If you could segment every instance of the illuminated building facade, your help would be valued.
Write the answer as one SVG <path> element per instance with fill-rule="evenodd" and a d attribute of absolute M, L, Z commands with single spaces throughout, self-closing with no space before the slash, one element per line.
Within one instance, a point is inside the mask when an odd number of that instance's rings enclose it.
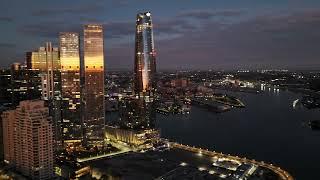
<path fill-rule="evenodd" d="M 52 46 L 51 42 L 47 42 L 45 47 L 40 47 L 38 51 L 28 52 L 26 53 L 26 57 L 27 69 L 34 71 L 38 71 L 41 77 L 41 81 L 42 97 L 45 100 L 53 99 L 55 97 L 59 97 L 60 95 L 60 67 L 61 67 L 58 48 Z"/>
<path fill-rule="evenodd" d="M 171 80 L 171 86 L 173 87 L 180 88 L 184 88 L 188 86 L 189 82 L 187 79 L 181 78 L 179 79 L 175 79 Z"/>
<path fill-rule="evenodd" d="M 153 28 L 151 14 L 150 12 L 141 13 L 137 14 L 136 24 L 135 47 L 135 52 L 134 75 L 134 89 L 136 95 L 152 95 L 156 87 L 155 77 L 156 69 L 156 62 L 154 45 L 153 38 Z"/>
<path fill-rule="evenodd" d="M 82 131 L 81 110 L 81 100 L 80 93 L 81 95 L 80 76 L 80 64 L 79 41 L 79 37 L 78 33 L 68 32 L 62 32 L 59 37 L 60 49 L 61 73 L 61 85 L 62 107 L 62 133 L 64 145 L 75 142 L 81 142 L 83 133 Z"/>
<path fill-rule="evenodd" d="M 158 130 L 152 129 L 141 130 L 123 129 L 119 128 L 115 126 L 106 126 L 105 137 L 109 140 L 117 142 L 118 141 L 124 142 L 132 146 L 148 148 L 148 147 L 152 147 L 152 144 L 160 140 L 160 133 Z"/>
<path fill-rule="evenodd" d="M 61 66 L 59 54 L 59 51 L 57 47 L 52 47 L 51 42 L 47 42 L 44 47 L 40 47 L 37 51 L 27 52 L 26 55 L 26 59 L 27 69 L 35 73 L 39 73 L 41 80 L 41 95 L 42 99 L 47 101 L 49 108 L 50 114 L 53 118 L 54 132 L 56 145 L 61 146 L 62 142 L 61 141 L 61 98 Z"/>
<path fill-rule="evenodd" d="M 11 91 L 11 73 L 10 69 L 1 69 L 0 72 L 0 103 L 10 103 L 11 101 L 12 92 Z"/>
<path fill-rule="evenodd" d="M 124 98 L 120 100 L 119 105 L 119 113 L 120 119 L 118 125 L 123 129 L 143 130 L 148 129 L 154 129 L 155 127 L 156 114 L 155 107 L 154 108 L 155 104 L 154 102 L 146 102 L 144 98 L 134 98 L 128 97 L 130 98 Z"/>
<path fill-rule="evenodd" d="M 41 78 L 40 74 L 38 70 L 33 70 L 29 69 L 24 65 L 19 64 L 21 63 L 14 63 L 11 67 L 11 87 L 12 97 L 11 101 L 14 106 L 19 104 L 20 101 L 34 99 L 40 99 L 41 97 Z"/>
<path fill-rule="evenodd" d="M 27 52 L 26 55 L 26 59 L 27 67 L 28 69 L 39 70 L 42 72 L 50 71 L 51 69 L 54 70 L 59 70 L 60 68 L 60 64 L 59 53 L 58 48 L 52 46 L 51 42 L 47 42 L 45 46 L 46 47 L 40 47 L 38 50 L 38 51 Z"/>
<path fill-rule="evenodd" d="M 117 141 L 121 141 L 126 143 L 131 146 L 143 148 L 149 148 L 153 146 L 153 144 L 158 142 L 160 137 L 160 131 L 156 129 L 155 125 L 156 115 L 155 103 L 152 101 L 148 101 L 144 98 L 131 97 L 127 97 L 119 100 L 119 120 L 114 122 L 111 121 L 106 128 L 105 133 L 105 137 L 109 140 L 117 142 Z"/>
<path fill-rule="evenodd" d="M 84 90 L 83 94 L 84 104 L 84 139 L 86 143 L 92 144 L 103 143 L 104 139 L 104 125 L 105 127 L 104 118 L 105 114 L 104 91 L 104 50 L 103 33 L 103 29 L 102 25 L 94 24 L 84 25 Z"/>
<path fill-rule="evenodd" d="M 5 162 L 14 167 L 18 171 L 32 179 L 51 179 L 54 177 L 53 170 L 54 159 L 53 154 L 53 130 L 48 108 L 44 106 L 44 101 L 38 100 L 28 100 L 26 101 L 21 101 L 16 109 L 5 111 L 2 115 L 3 120 L 2 122 L 4 130 L 4 146 Z"/>

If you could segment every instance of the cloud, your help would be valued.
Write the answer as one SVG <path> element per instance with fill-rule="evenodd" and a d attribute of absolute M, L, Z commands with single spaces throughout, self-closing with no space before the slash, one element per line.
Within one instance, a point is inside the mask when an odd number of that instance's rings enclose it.
<path fill-rule="evenodd" d="M 108 69 L 107 71 L 109 71 L 109 69 L 115 69 L 121 68 L 133 70 L 134 56 L 134 43 L 129 44 L 129 43 L 126 44 L 121 45 L 123 46 L 113 47 L 114 46 L 105 48 L 105 62 L 106 66 Z"/>
<path fill-rule="evenodd" d="M 0 48 L 12 48 L 16 47 L 16 45 L 12 43 L 0 43 Z"/>
<path fill-rule="evenodd" d="M 168 20 L 161 20 L 157 22 L 158 21 L 152 21 L 154 22 L 154 26 L 155 32 L 171 34 L 169 33 L 182 33 L 188 31 L 194 30 L 198 27 L 196 25 L 189 22 L 183 19 L 172 19 Z"/>
<path fill-rule="evenodd" d="M 106 1 L 100 0 L 90 0 L 90 3 L 80 3 L 82 2 L 76 3 L 72 3 L 68 5 L 66 4 L 63 6 L 47 8 L 36 10 L 32 12 L 31 13 L 32 16 L 43 17 L 47 17 L 49 16 L 54 17 L 67 14 L 70 15 L 74 14 L 77 15 L 95 15 L 99 13 L 104 13 L 111 9 L 112 8 L 113 9 L 122 7 L 130 5 L 128 0 L 110 0 Z M 92 18 L 94 17 L 89 17 Z"/>
<path fill-rule="evenodd" d="M 203 28 L 197 30 L 196 32 L 190 31 L 181 32 L 181 36 L 176 38 L 162 41 L 156 41 L 155 48 L 156 46 L 158 64 L 160 68 L 171 68 L 175 69 L 180 68 L 203 69 L 213 68 L 214 69 L 224 68 L 228 69 L 247 68 L 275 68 L 279 67 L 288 68 L 315 68 L 320 67 L 320 53 L 319 49 L 320 45 L 320 11 L 297 12 L 288 15 L 276 16 L 261 16 L 237 23 L 227 25 L 211 21 L 205 24 Z M 133 47 L 125 45 L 122 47 L 117 47 L 117 52 L 122 52 L 118 59 L 115 54 L 108 60 L 111 67 L 116 66 L 121 56 L 125 60 L 129 58 L 131 63 L 132 57 Z M 107 52 L 113 52 L 112 47 Z M 117 62 L 112 60 L 117 58 Z"/>
<path fill-rule="evenodd" d="M 48 20 L 48 19 L 38 22 L 30 24 L 25 24 L 18 27 L 16 31 L 25 35 L 43 38 L 57 38 L 59 32 L 68 31 L 82 32 L 82 25 L 86 23 L 93 22 L 99 23 L 99 20 L 94 17 L 91 13 L 96 13 L 104 9 L 104 7 L 99 5 L 102 1 L 97 1 L 91 5 L 87 5 L 81 4 L 76 7 L 72 7 L 54 8 L 38 10 L 33 12 L 34 16 L 52 16 L 64 14 L 81 14 L 77 17 L 81 21 L 78 23 L 73 23 L 77 21 L 72 21 Z M 185 16 L 189 13 L 183 13 L 178 16 L 173 17 L 169 19 L 159 18 L 161 19 L 154 18 L 154 33 L 157 40 L 165 40 L 175 38 L 180 36 L 186 32 L 191 31 L 198 31 L 199 25 L 191 22 Z M 104 36 L 106 40 L 117 41 L 110 44 L 120 44 L 128 42 L 131 43 L 134 38 L 135 30 L 135 21 L 112 21 L 103 23 L 104 27 Z M 124 6 L 128 4 L 128 0 L 117 1 L 118 6 Z M 223 12 L 214 12 L 218 14 Z"/>
<path fill-rule="evenodd" d="M 83 24 L 82 23 L 76 24 L 68 22 L 62 21 L 40 21 L 42 22 L 32 24 L 28 24 L 20 26 L 17 29 L 18 32 L 26 35 L 37 37 L 52 38 L 57 37 L 59 32 L 68 31 L 82 32 Z M 175 19 L 165 20 L 163 19 L 158 21 L 154 21 L 154 32 L 158 40 L 169 37 L 174 36 L 180 35 L 188 31 L 193 31 L 197 29 L 197 27 L 185 20 L 181 19 Z M 105 39 L 111 40 L 118 39 L 123 39 L 127 40 L 129 35 L 133 39 L 135 32 L 135 21 L 113 21 L 109 22 L 103 24 L 104 28 L 104 35 Z M 85 22 L 89 19 L 84 19 Z"/>
<path fill-rule="evenodd" d="M 206 10 L 200 9 L 202 10 L 194 10 L 183 12 L 177 15 L 177 17 L 188 18 L 192 18 L 196 19 L 205 20 L 209 19 L 213 17 L 233 17 L 242 15 L 246 12 L 239 10 Z"/>
<path fill-rule="evenodd" d="M 135 22 L 123 21 L 115 21 L 113 22 L 109 22 L 104 24 L 104 29 L 105 37 L 108 38 L 121 38 L 121 37 L 130 35 L 133 36 L 135 31 Z"/>
<path fill-rule="evenodd" d="M 17 50 L 16 45 L 17 44 L 9 43 L 0 43 L 0 51 L 1 59 L 1 63 L 0 67 L 9 67 L 10 64 L 17 59 L 17 56 L 15 51 Z"/>
<path fill-rule="evenodd" d="M 59 32 L 63 32 L 67 31 L 74 32 L 80 32 L 82 27 L 82 25 L 80 24 L 76 24 L 68 23 L 61 21 L 50 21 L 45 22 L 39 22 L 41 23 L 23 25 L 17 28 L 17 31 L 22 34 L 36 37 L 45 38 L 51 38 L 58 37 Z"/>
<path fill-rule="evenodd" d="M 196 29 L 197 27 L 186 21 L 182 19 L 172 19 L 168 20 L 161 19 L 159 20 L 154 20 L 153 23 L 154 30 L 154 34 L 160 36 L 164 34 L 179 34 Z M 133 21 L 117 21 L 113 22 L 109 22 L 104 24 L 105 32 L 105 37 L 108 38 L 120 38 L 124 36 L 134 36 L 135 34 L 135 22 Z"/>
<path fill-rule="evenodd" d="M 298 68 L 303 66 L 316 67 L 320 66 L 319 57 L 320 59 L 320 10 L 305 11 L 279 15 L 264 15 L 231 23 L 225 23 L 222 21 L 217 21 L 206 17 L 215 17 L 214 13 L 202 13 L 181 13 L 174 18 L 166 19 L 153 19 L 154 27 L 155 45 L 157 53 L 158 64 L 160 68 L 192 68 L 196 69 L 221 68 L 233 69 L 240 68 L 260 68 L 285 67 Z M 109 67 L 132 67 L 134 50 L 135 21 L 115 21 L 113 22 L 108 22 L 104 24 L 106 46 L 105 51 L 106 62 Z M 27 35 L 45 37 L 58 38 L 58 33 L 62 31 L 73 31 L 82 32 L 82 24 L 70 24 L 63 21 L 54 21 L 52 22 L 41 22 L 37 24 L 30 24 L 19 27 L 18 31 Z M 196 17 L 202 19 L 200 28 L 190 17 Z M 224 11 L 217 14 L 229 14 Z M 234 13 L 229 12 L 230 16 Z"/>
<path fill-rule="evenodd" d="M 0 17 L 0 22 L 12 22 L 15 20 L 11 17 L 4 16 Z"/>
<path fill-rule="evenodd" d="M 83 14 L 100 12 L 104 11 L 104 7 L 97 4 L 92 3 L 90 4 L 84 4 L 79 6 L 73 7 L 72 6 L 68 7 L 51 8 L 43 9 L 38 10 L 31 13 L 33 16 L 37 16 L 41 17 L 46 16 L 53 16 L 69 14 Z"/>

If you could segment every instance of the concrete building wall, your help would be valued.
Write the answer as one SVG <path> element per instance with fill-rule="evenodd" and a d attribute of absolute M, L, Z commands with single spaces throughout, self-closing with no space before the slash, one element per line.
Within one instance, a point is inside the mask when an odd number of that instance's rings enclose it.
<path fill-rule="evenodd" d="M 52 179 L 54 175 L 53 172 L 53 163 L 54 159 L 53 154 L 53 130 L 48 108 L 44 106 L 44 101 L 36 100 L 34 101 L 28 100 L 26 101 L 21 101 L 16 109 L 4 112 L 3 117 L 4 135 L 6 139 L 4 143 L 5 151 L 5 158 L 7 163 L 15 167 L 16 170 L 29 177 L 32 179 Z"/>

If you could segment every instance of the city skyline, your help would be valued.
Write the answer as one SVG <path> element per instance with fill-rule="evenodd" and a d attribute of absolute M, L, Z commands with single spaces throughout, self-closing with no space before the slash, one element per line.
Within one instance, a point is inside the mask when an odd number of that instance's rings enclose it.
<path fill-rule="evenodd" d="M 42 1 L 38 0 L 28 3 L 11 0 L 0 7 L 0 25 L 3 29 L 0 38 L 0 179 L 177 179 L 276 179 L 281 180 L 306 179 L 317 179 L 320 142 L 316 131 L 320 131 L 320 67 L 320 2 L 314 0 L 252 1 L 223 2 L 216 0 L 186 1 L 170 0 L 157 1 L 115 0 Z"/>
<path fill-rule="evenodd" d="M 54 3 L 41 2 L 32 7 L 21 10 L 17 6 L 29 7 L 29 5 L 16 1 L 5 2 L 4 7 L 10 7 L 0 12 L 0 20 L 3 25 L 3 35 L 1 35 L 0 47 L 1 57 L 4 67 L 14 62 L 21 62 L 23 58 L 23 52 L 38 47 L 37 44 L 51 41 L 54 45 L 58 45 L 56 37 L 60 31 L 70 31 L 81 32 L 81 25 L 91 23 L 102 23 L 106 31 L 104 38 L 108 42 L 105 47 L 105 62 L 109 69 L 132 69 L 133 65 L 134 51 L 134 24 L 131 14 L 141 13 L 145 9 L 153 12 L 156 30 L 155 30 L 159 61 L 158 69 L 250 69 L 267 68 L 316 69 L 320 66 L 317 60 L 320 56 L 317 50 L 319 40 L 317 34 L 320 28 L 316 25 L 319 20 L 319 11 L 320 3 L 314 0 L 300 1 L 282 1 L 254 2 L 247 0 L 242 2 L 224 3 L 216 1 L 188 2 L 184 3 L 184 8 L 179 8 L 179 3 L 166 1 L 160 4 L 154 1 L 143 3 L 120 1 L 95 1 L 91 2 L 79 1 L 76 5 L 68 2 Z M 57 4 L 64 4 L 63 8 L 59 8 Z M 161 8 L 166 8 L 166 13 L 162 12 Z M 23 14 L 23 20 L 17 16 Z"/>

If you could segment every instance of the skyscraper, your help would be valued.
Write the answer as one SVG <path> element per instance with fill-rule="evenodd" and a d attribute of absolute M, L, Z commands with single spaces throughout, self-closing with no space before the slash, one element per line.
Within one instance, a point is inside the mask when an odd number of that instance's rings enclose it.
<path fill-rule="evenodd" d="M 26 55 L 26 59 L 27 67 L 29 70 L 38 71 L 40 74 L 42 81 L 42 96 L 44 100 L 52 99 L 56 97 L 60 96 L 60 70 L 61 66 L 60 61 L 58 48 L 52 46 L 51 42 L 47 42 L 45 47 L 40 47 L 37 51 L 27 52 Z"/>
<path fill-rule="evenodd" d="M 61 137 L 61 77 L 61 66 L 59 54 L 59 51 L 57 47 L 52 47 L 51 42 L 47 42 L 44 47 L 40 47 L 38 50 L 29 52 L 26 53 L 26 59 L 27 69 L 31 72 L 38 75 L 41 79 L 41 95 L 42 99 L 46 101 L 49 107 L 49 111 L 51 116 L 52 116 L 53 122 L 56 146 L 55 147 L 60 148 L 62 144 L 61 143 L 62 138 Z"/>
<path fill-rule="evenodd" d="M 2 114 L 4 134 L 4 146 L 5 162 L 13 166 L 18 171 L 32 179 L 51 179 L 54 177 L 53 170 L 54 157 L 53 156 L 53 130 L 48 108 L 44 106 L 44 101 L 38 100 L 34 101 L 29 100 L 25 101 L 21 101 L 16 109 L 6 111 Z"/>
<path fill-rule="evenodd" d="M 62 32 L 59 37 L 60 47 L 61 74 L 61 78 L 62 110 L 62 132 L 64 143 L 65 144 L 77 142 L 81 142 L 83 133 L 82 131 L 81 110 L 81 101 L 80 96 L 81 92 L 80 81 L 80 64 L 79 41 L 79 37 L 78 33 L 70 32 Z"/>
<path fill-rule="evenodd" d="M 129 128 L 138 129 L 152 129 L 156 127 L 154 125 L 155 121 L 155 101 L 154 103 L 153 98 L 156 88 L 156 82 L 155 78 L 156 68 L 156 64 L 155 51 L 153 37 L 153 27 L 152 20 L 150 12 L 137 13 L 136 24 L 135 47 L 134 79 L 134 92 L 137 98 L 129 100 L 124 99 L 124 103 L 120 103 L 119 110 L 122 123 L 133 126 Z"/>
<path fill-rule="evenodd" d="M 46 42 L 45 47 L 40 47 L 37 51 L 27 52 L 26 54 L 26 58 L 27 68 L 29 69 L 40 70 L 41 72 L 45 72 L 52 69 L 55 70 L 59 70 L 60 68 L 60 64 L 59 53 L 58 48 L 52 46 L 51 42 Z"/>
<path fill-rule="evenodd" d="M 85 140 L 88 144 L 92 144 L 103 143 L 104 137 L 104 130 L 105 126 L 104 119 L 105 114 L 104 101 L 104 52 L 103 33 L 103 29 L 102 25 L 94 24 L 84 25 L 84 90 L 83 94 L 84 104 L 84 135 Z"/>
<path fill-rule="evenodd" d="M 6 141 L 3 137 L 8 135 L 6 131 L 4 131 L 3 126 L 3 120 L 1 114 L 2 116 L 3 112 L 8 110 L 11 109 L 11 103 L 9 103 L 10 101 L 10 99 L 6 99 L 9 101 L 0 101 L 0 161 L 3 162 L 4 162 L 4 141 Z M 0 74 L 0 79 L 1 77 L 1 76 Z M 1 70 L 0 72 L 1 73 Z"/>
<path fill-rule="evenodd" d="M 41 98 L 41 77 L 39 73 L 39 70 L 35 70 L 29 69 L 24 65 L 22 65 L 19 63 L 14 63 L 11 67 L 11 83 L 12 105 L 16 106 L 17 105 L 18 105 L 20 101 L 24 100 L 39 99 Z"/>
<path fill-rule="evenodd" d="M 10 103 L 11 101 L 12 94 L 11 85 L 11 73 L 10 69 L 1 69 L 0 72 L 0 104 L 5 103 Z"/>
<path fill-rule="evenodd" d="M 154 129 L 155 128 L 156 110 L 154 106 L 156 104 L 152 102 L 147 102 L 142 98 L 128 97 L 126 98 L 122 98 L 119 102 L 119 115 L 120 119 L 119 124 L 120 128 L 137 130 Z"/>
<path fill-rule="evenodd" d="M 155 52 L 153 38 L 153 28 L 151 14 L 150 12 L 146 12 L 137 14 L 136 25 L 135 48 L 135 54 L 134 77 L 135 75 L 134 82 L 134 89 L 136 95 L 152 95 L 156 87 L 155 81 L 156 65 Z"/>

